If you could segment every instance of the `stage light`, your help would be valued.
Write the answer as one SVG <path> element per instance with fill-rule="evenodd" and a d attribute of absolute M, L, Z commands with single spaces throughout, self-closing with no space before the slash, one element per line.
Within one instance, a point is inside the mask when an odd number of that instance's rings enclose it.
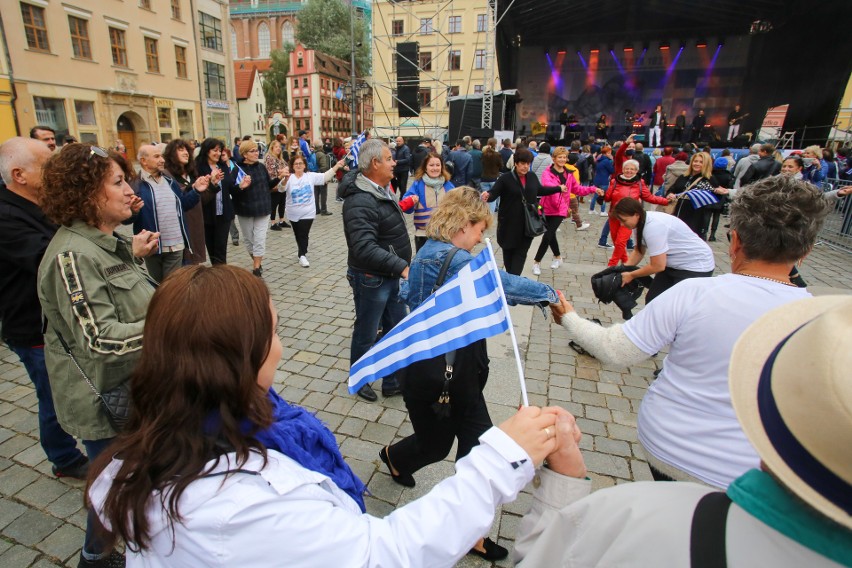
<path fill-rule="evenodd" d="M 706 40 L 700 39 L 696 41 L 696 47 L 699 48 L 705 48 L 707 47 L 707 43 Z"/>
<path fill-rule="evenodd" d="M 627 44 L 623 47 L 623 51 L 626 52 L 633 52 L 633 48 L 631 44 Z"/>
<path fill-rule="evenodd" d="M 593 54 L 597 54 L 599 53 L 599 49 L 597 48 L 592 48 L 591 50 L 590 48 L 590 53 Z"/>
<path fill-rule="evenodd" d="M 670 49 L 670 45 L 669 42 L 660 42 L 659 47 L 659 48 L 661 51 L 665 51 Z"/>
<path fill-rule="evenodd" d="M 567 53 L 566 50 L 559 50 L 558 52 L 557 50 L 557 55 L 565 55 Z"/>

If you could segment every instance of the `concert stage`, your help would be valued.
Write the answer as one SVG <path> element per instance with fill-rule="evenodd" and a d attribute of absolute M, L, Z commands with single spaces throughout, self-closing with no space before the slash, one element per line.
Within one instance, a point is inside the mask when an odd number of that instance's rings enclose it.
<path fill-rule="evenodd" d="M 852 34 L 847 33 L 851 5 L 841 0 L 827 0 L 805 3 L 789 0 L 762 1 L 718 0 L 703 7 L 686 0 L 650 0 L 641 3 L 606 0 L 498 0 L 498 59 L 502 88 L 518 88 L 520 98 L 514 132 L 530 135 L 545 125 L 544 137 L 554 140 L 593 135 L 600 114 L 607 114 L 608 139 L 622 138 L 634 130 L 633 121 L 644 110 L 643 126 L 646 136 L 649 119 L 657 104 L 661 104 L 670 128 L 664 142 L 675 143 L 675 118 L 686 110 L 685 132 L 677 132 L 677 141 L 690 141 L 690 126 L 699 109 L 704 109 L 708 126 L 701 129 L 700 142 L 724 146 L 728 135 L 728 116 L 737 102 L 748 115 L 741 121 L 740 134 L 753 133 L 733 145 L 744 146 L 755 139 L 769 107 L 790 104 L 782 131 L 797 131 L 795 145 L 824 144 L 852 72 Z M 565 107 L 576 118 L 576 135 L 561 136 L 560 114 Z M 624 114 L 629 108 L 631 120 L 627 122 Z"/>

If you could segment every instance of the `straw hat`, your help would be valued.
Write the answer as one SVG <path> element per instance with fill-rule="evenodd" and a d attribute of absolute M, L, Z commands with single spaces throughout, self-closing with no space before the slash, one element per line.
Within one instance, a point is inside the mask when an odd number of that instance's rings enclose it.
<path fill-rule="evenodd" d="M 820 513 L 848 528 L 852 528 L 852 344 L 852 296 L 826 296 L 807 299 L 784 305 L 767 313 L 750 326 L 736 343 L 731 357 L 729 385 L 734 408 L 743 429 L 767 468 L 784 486 Z"/>

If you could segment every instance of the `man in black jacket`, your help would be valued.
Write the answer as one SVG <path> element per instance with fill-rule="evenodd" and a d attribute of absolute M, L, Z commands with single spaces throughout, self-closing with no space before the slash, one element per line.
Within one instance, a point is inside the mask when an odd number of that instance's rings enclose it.
<path fill-rule="evenodd" d="M 39 140 L 17 137 L 9 140 L 0 147 L 0 174 L 5 182 L 0 188 L 0 269 L 0 320 L 2 324 L 2 339 L 20 359 L 36 389 L 38 408 L 40 442 L 56 476 L 85 479 L 89 460 L 77 449 L 75 439 L 63 430 L 57 420 L 44 357 L 44 339 L 42 333 L 42 313 L 37 294 L 38 268 L 47 247 L 58 227 L 47 219 L 39 206 L 42 167 L 52 154 L 47 145 Z"/>
<path fill-rule="evenodd" d="M 401 197 L 406 191 L 411 163 L 411 150 L 405 143 L 405 139 L 401 136 L 396 137 L 396 148 L 394 152 L 394 159 L 396 163 L 394 167 L 394 177 L 391 181 L 391 184 L 397 194 L 397 197 Z"/>
<path fill-rule="evenodd" d="M 357 362 L 376 342 L 378 328 L 387 333 L 407 315 L 405 305 L 398 299 L 399 279 L 408 277 L 409 267 L 412 256 L 411 244 L 403 214 L 388 186 L 393 176 L 395 162 L 388 146 L 380 140 L 368 140 L 361 146 L 358 157 L 358 172 L 348 172 L 341 182 L 341 193 L 344 197 L 343 214 L 344 232 L 348 249 L 348 267 L 347 278 L 353 290 L 355 309 L 355 316 L 350 353 L 350 364 Z M 383 377 L 382 393 L 385 397 L 400 394 L 399 384 L 394 376 Z M 377 395 L 368 383 L 358 391 L 358 395 L 368 401 L 377 401 Z"/>
<path fill-rule="evenodd" d="M 644 146 L 640 143 L 635 143 L 635 152 L 632 158 L 639 163 L 639 174 L 646 184 L 650 189 L 653 173 L 653 166 L 650 158 L 644 151 Z"/>
<path fill-rule="evenodd" d="M 758 151 L 758 160 L 750 166 L 740 181 L 740 187 L 744 186 L 748 184 L 780 173 L 781 168 L 781 164 L 774 159 L 773 155 L 775 151 L 775 147 L 770 144 L 763 144 Z"/>
<path fill-rule="evenodd" d="M 420 144 L 415 150 L 412 159 L 411 168 L 411 172 L 417 172 L 427 155 L 433 151 L 431 139 L 427 137 L 422 140 Z"/>

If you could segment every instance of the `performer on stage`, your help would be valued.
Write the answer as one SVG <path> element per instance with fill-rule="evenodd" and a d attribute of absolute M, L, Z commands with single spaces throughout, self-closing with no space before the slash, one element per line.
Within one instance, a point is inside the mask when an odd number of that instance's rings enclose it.
<path fill-rule="evenodd" d="M 595 125 L 595 135 L 598 140 L 607 140 L 607 132 L 608 128 L 607 123 L 607 117 L 605 114 L 601 114 Z"/>
<path fill-rule="evenodd" d="M 728 116 L 729 127 L 727 136 L 727 140 L 729 141 L 737 137 L 739 134 L 740 125 L 743 119 L 748 115 L 742 112 L 740 104 L 736 104 L 733 111 Z"/>
<path fill-rule="evenodd" d="M 690 141 L 694 143 L 700 141 L 701 135 L 703 129 L 706 124 L 706 118 L 704 114 L 704 110 L 700 109 L 697 116 L 694 117 L 692 121 L 692 133 L 690 139 Z"/>
<path fill-rule="evenodd" d="M 683 110 L 680 115 L 676 117 L 675 125 L 673 131 L 673 141 L 679 144 L 683 143 L 684 131 L 686 127 L 686 117 L 687 111 Z"/>
<path fill-rule="evenodd" d="M 649 129 L 649 147 L 658 147 L 662 145 L 662 132 L 666 125 L 666 115 L 662 110 L 661 105 L 657 105 L 654 111 L 650 116 L 650 120 L 648 125 Z"/>
<path fill-rule="evenodd" d="M 568 111 L 568 107 L 563 107 L 562 111 L 558 118 L 559 124 L 561 125 L 560 140 L 564 139 L 568 123 L 569 123 Z"/>
<path fill-rule="evenodd" d="M 629 136 L 634 133 L 633 130 L 634 115 L 632 109 L 625 109 L 624 113 L 625 127 L 625 132 L 624 134 L 625 138 Z"/>

